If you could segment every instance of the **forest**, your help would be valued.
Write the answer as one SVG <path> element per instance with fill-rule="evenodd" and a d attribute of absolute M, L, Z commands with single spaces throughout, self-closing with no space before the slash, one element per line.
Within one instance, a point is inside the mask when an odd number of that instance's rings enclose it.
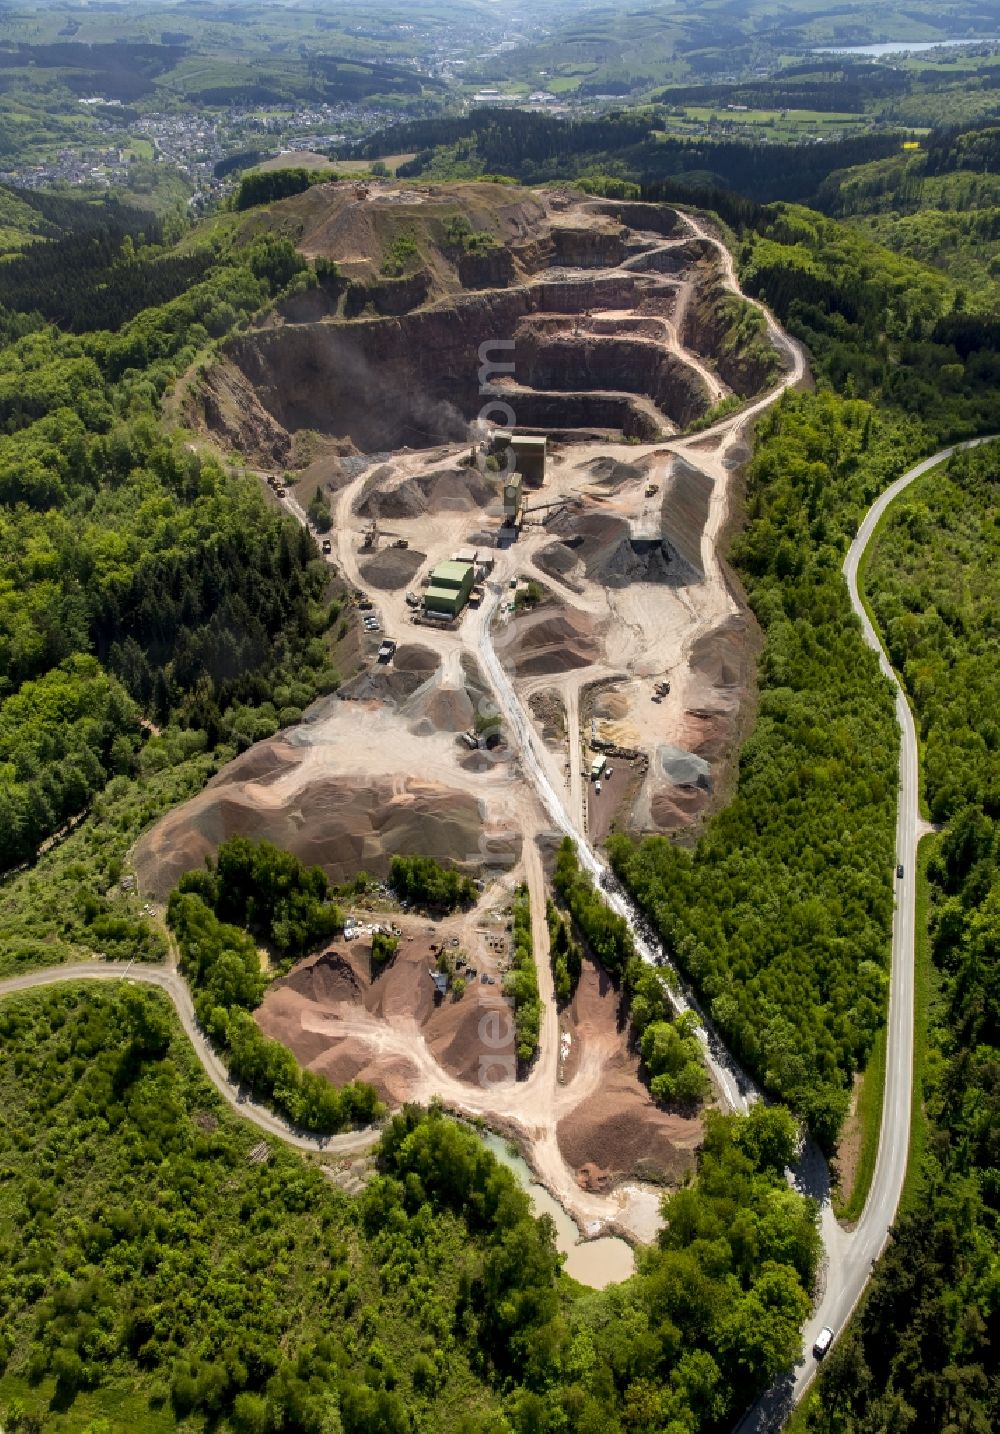
<path fill-rule="evenodd" d="M 864 135 L 812 145 L 745 142 L 718 138 L 676 138 L 659 133 L 660 122 L 655 109 L 613 111 L 602 117 L 571 120 L 520 110 L 472 110 L 467 116 L 413 120 L 378 133 L 352 147 L 332 151 L 333 158 L 375 158 L 405 150 L 417 150 L 416 157 L 397 168 L 400 178 L 508 176 L 527 184 L 605 174 L 647 185 L 670 178 L 684 179 L 703 190 L 715 186 L 734 189 L 755 200 L 808 201 L 831 173 L 893 154 L 899 151 L 901 136 L 893 132 Z"/>
<path fill-rule="evenodd" d="M 891 658 L 919 714 L 923 792 L 933 821 L 946 823 L 971 804 L 980 803 L 991 816 L 1000 815 L 1000 664 L 996 661 L 1000 635 L 1000 531 L 997 520 L 1000 491 L 1000 458 L 993 443 L 956 454 L 948 463 L 916 483 L 893 505 L 890 518 L 874 538 L 866 573 L 870 601 Z"/>
<path fill-rule="evenodd" d="M 1000 1164 L 1000 787 L 998 781 L 997 563 L 1000 558 L 997 513 L 998 454 L 991 445 L 956 457 L 915 484 L 894 504 L 877 534 L 864 579 L 868 599 L 913 703 L 921 733 L 923 791 L 934 819 L 944 824 L 941 835 L 925 838 L 931 993 L 927 1050 L 921 1059 L 922 1105 L 903 1205 L 888 1252 L 880 1263 L 859 1314 L 829 1357 L 807 1413 L 810 1434 L 876 1434 L 899 1429 L 963 1430 L 983 1434 L 1000 1424 L 1000 1385 L 996 1365 L 996 1259 Z"/>
<path fill-rule="evenodd" d="M 16 1432 L 110 1408 L 125 1426 L 168 1430 L 188 1414 L 241 1433 L 362 1434 L 534 1434 L 572 1429 L 588 1434 L 714 1433 L 792 1356 L 818 1253 L 814 1209 L 785 1185 L 782 1170 L 798 1135 L 788 1112 L 760 1107 L 747 1118 L 712 1116 L 695 1181 L 667 1201 L 668 1228 L 631 1281 L 603 1292 L 584 1291 L 560 1274 L 551 1225 L 533 1218 L 528 1197 L 474 1134 L 437 1111 L 405 1110 L 388 1124 L 375 1153 L 375 1169 L 362 1196 L 349 1199 L 309 1161 L 283 1150 L 221 1105 L 159 992 L 72 986 L 5 999 L 0 1009 L 0 1097 L 25 1120 L 0 1123 L 0 1212 L 4 1233 L 0 1335 L 0 1420 Z"/>
<path fill-rule="evenodd" d="M 303 262 L 288 242 L 266 238 L 219 253 L 206 248 L 197 264 L 202 276 L 168 301 L 143 310 L 112 332 L 123 316 L 121 294 L 146 292 L 130 272 L 162 263 L 160 245 L 137 249 L 131 233 L 88 217 L 78 233 L 51 243 L 89 246 L 95 261 L 73 273 L 62 254 L 60 283 L 70 283 L 84 334 L 74 335 L 46 323 L 43 312 L 62 292 L 46 263 L 29 257 L 7 266 L 19 277 L 4 297 L 21 308 L 0 311 L 0 501 L 0 870 L 30 860 L 45 839 L 82 814 L 111 776 L 135 774 L 151 728 L 200 731 L 209 749 L 224 741 L 240 748 L 296 718 L 316 695 L 337 686 L 325 636 L 339 610 L 330 597 L 328 571 L 311 539 L 292 519 L 277 515 L 257 490 L 163 431 L 157 423 L 160 397 L 208 344 L 302 276 Z M 272 697 L 283 688 L 288 698 L 278 711 Z M 68 227 L 65 203 L 54 215 Z"/>

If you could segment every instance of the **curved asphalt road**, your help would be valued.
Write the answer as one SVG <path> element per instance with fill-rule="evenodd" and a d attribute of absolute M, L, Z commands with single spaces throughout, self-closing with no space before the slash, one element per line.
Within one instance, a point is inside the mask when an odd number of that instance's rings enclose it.
<path fill-rule="evenodd" d="M 804 1355 L 791 1375 L 769 1391 L 740 1421 L 734 1434 L 772 1434 L 781 1428 L 792 1406 L 802 1398 L 818 1369 L 811 1347 L 824 1325 L 839 1336 L 865 1289 L 872 1266 L 882 1252 L 896 1214 L 906 1173 L 911 1113 L 914 1027 L 915 871 L 919 821 L 918 750 L 914 719 L 902 688 L 864 608 L 858 590 L 858 567 L 881 518 L 895 498 L 917 479 L 961 449 L 996 440 L 998 434 L 947 447 L 907 471 L 882 493 L 866 514 L 842 566 L 853 607 L 862 624 L 866 643 L 878 653 L 881 670 L 894 687 L 897 718 L 901 731 L 896 847 L 896 861 L 904 866 L 904 877 L 896 882 L 897 899 L 893 927 L 884 1099 L 876 1164 L 865 1208 L 853 1231 L 845 1231 L 836 1223 L 828 1198 L 822 1203 L 821 1228 L 827 1258 L 825 1292 L 804 1330 Z"/>

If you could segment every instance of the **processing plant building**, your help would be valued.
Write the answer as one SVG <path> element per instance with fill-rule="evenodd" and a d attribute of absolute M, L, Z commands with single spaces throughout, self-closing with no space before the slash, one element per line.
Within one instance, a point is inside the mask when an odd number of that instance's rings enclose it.
<path fill-rule="evenodd" d="M 461 613 L 468 601 L 473 586 L 475 570 L 470 562 L 448 561 L 437 565 L 431 571 L 429 584 L 424 593 L 424 612 L 454 618 Z"/>

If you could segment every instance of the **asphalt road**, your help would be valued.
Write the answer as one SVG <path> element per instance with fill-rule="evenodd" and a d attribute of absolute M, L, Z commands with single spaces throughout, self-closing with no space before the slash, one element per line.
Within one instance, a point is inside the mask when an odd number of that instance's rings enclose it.
<path fill-rule="evenodd" d="M 918 746 L 913 716 L 901 686 L 863 606 L 858 589 L 858 568 L 878 523 L 894 499 L 913 482 L 960 449 L 996 440 L 994 436 L 947 447 L 907 471 L 885 490 L 868 511 L 842 566 L 854 611 L 861 620 L 866 644 L 878 653 L 881 670 L 894 687 L 897 719 L 901 731 L 896 846 L 896 861 L 904 867 L 904 877 L 896 881 L 887 1036 L 885 1089 L 877 1160 L 867 1201 L 855 1229 L 848 1233 L 836 1223 L 827 1193 L 822 1203 L 822 1231 L 826 1257 L 825 1290 L 804 1331 L 804 1354 L 791 1376 L 774 1387 L 740 1421 L 734 1434 L 772 1434 L 781 1428 L 791 1408 L 803 1397 L 818 1369 L 811 1348 L 824 1325 L 839 1335 L 859 1300 L 870 1277 L 872 1266 L 883 1250 L 899 1204 L 906 1173 L 911 1111 L 914 1033 L 915 875 L 919 822 Z"/>

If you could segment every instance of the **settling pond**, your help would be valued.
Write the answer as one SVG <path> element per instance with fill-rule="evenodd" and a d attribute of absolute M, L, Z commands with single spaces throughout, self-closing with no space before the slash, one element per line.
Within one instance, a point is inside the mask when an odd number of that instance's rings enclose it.
<path fill-rule="evenodd" d="M 625 1280 L 635 1271 L 634 1254 L 629 1244 L 619 1237 L 605 1236 L 589 1241 L 582 1241 L 575 1223 L 546 1189 L 534 1181 L 529 1167 L 520 1155 L 514 1153 L 504 1138 L 492 1133 L 485 1133 L 482 1138 L 494 1156 L 512 1172 L 531 1198 L 536 1216 L 550 1215 L 555 1226 L 557 1249 L 565 1255 L 564 1270 L 582 1284 L 597 1289 Z"/>

